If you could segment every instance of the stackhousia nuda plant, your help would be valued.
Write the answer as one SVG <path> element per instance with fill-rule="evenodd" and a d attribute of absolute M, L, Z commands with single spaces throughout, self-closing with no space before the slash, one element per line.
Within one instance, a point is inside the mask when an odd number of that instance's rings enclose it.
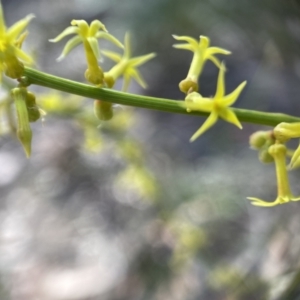
<path fill-rule="evenodd" d="M 231 51 L 218 47 L 210 46 L 210 38 L 201 35 L 198 40 L 188 36 L 181 36 L 173 35 L 174 39 L 182 43 L 174 44 L 175 48 L 193 52 L 193 57 L 187 75 L 179 84 L 180 91 L 184 93 L 184 101 L 143 96 L 126 93 L 132 78 L 145 89 L 147 84 L 137 68 L 155 57 L 155 53 L 138 56 L 132 56 L 130 34 L 126 32 L 123 43 L 109 33 L 104 24 L 96 19 L 89 24 L 84 20 L 72 20 L 70 25 L 49 42 L 59 42 L 68 36 L 73 35 L 67 42 L 61 54 L 57 60 L 61 61 L 76 47 L 82 43 L 86 59 L 87 67 L 84 75 L 89 84 L 80 83 L 41 72 L 30 67 L 34 62 L 33 57 L 22 50 L 22 46 L 28 34 L 27 28 L 34 16 L 31 14 L 7 28 L 0 2 L 0 79 L 2 83 L 3 75 L 17 80 L 17 86 L 11 89 L 9 99 L 1 104 L 0 109 L 1 117 L 8 120 L 10 132 L 16 135 L 23 147 L 27 157 L 31 155 L 32 132 L 30 123 L 42 118 L 47 112 L 41 108 L 38 100 L 34 94 L 27 89 L 32 85 L 39 85 L 52 89 L 94 99 L 94 113 L 101 122 L 112 122 L 114 115 L 115 104 L 159 110 L 168 112 L 204 116 L 208 116 L 200 128 L 190 137 L 192 143 L 217 122 L 220 118 L 242 129 L 242 122 L 273 126 L 273 130 L 255 132 L 250 137 L 250 147 L 258 151 L 259 160 L 263 163 L 273 163 L 275 167 L 278 191 L 278 195 L 274 202 L 270 202 L 252 197 L 248 198 L 253 205 L 267 207 L 294 201 L 300 200 L 300 197 L 292 194 L 288 177 L 288 171 L 300 166 L 300 146 L 294 151 L 286 148 L 286 142 L 291 139 L 300 137 L 300 118 L 278 113 L 272 113 L 233 108 L 232 106 L 238 98 L 246 85 L 246 81 L 242 82 L 230 93 L 226 95 L 225 82 L 226 65 L 217 55 L 230 55 Z M 198 81 L 207 60 L 212 61 L 219 70 L 215 95 L 211 98 L 201 94 Z M 110 42 L 124 53 L 108 51 L 99 47 L 99 39 L 105 39 Z M 116 64 L 109 70 L 103 70 L 100 61 L 101 56 L 107 57 Z M 116 82 L 119 78 L 123 78 L 122 92 L 113 89 Z M 12 110 L 12 100 L 15 108 Z M 291 160 L 287 166 L 287 159 Z M 16 117 L 11 117 L 14 112 Z"/>

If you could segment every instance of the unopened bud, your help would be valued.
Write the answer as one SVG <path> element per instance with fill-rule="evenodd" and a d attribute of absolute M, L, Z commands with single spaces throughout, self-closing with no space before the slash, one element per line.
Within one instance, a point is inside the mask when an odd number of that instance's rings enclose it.
<path fill-rule="evenodd" d="M 274 162 L 274 160 L 273 156 L 269 153 L 268 149 L 261 149 L 263 150 L 259 151 L 259 156 L 258 154 L 259 160 L 263 163 L 270 163 Z"/>
<path fill-rule="evenodd" d="M 263 147 L 273 139 L 272 136 L 272 132 L 270 131 L 258 131 L 250 135 L 249 141 L 250 147 L 257 150 L 262 148 Z"/>
<path fill-rule="evenodd" d="M 17 129 L 17 136 L 21 143 L 25 151 L 27 157 L 30 157 L 31 151 L 31 147 L 32 133 L 29 122 L 28 112 L 27 108 L 26 103 L 27 90 L 24 88 L 15 88 L 11 92 L 15 102 L 15 104 L 17 115 L 17 122 L 18 120 Z"/>
<path fill-rule="evenodd" d="M 179 88 L 183 93 L 188 94 L 193 92 L 197 92 L 198 90 L 198 86 L 197 82 L 194 81 L 190 79 L 187 78 L 183 80 L 179 83 Z"/>
<path fill-rule="evenodd" d="M 37 105 L 36 104 L 36 99 L 34 94 L 30 92 L 27 92 L 26 99 L 26 106 L 27 106 L 29 122 L 33 122 L 37 121 L 40 117 L 41 116 L 40 111 Z"/>
<path fill-rule="evenodd" d="M 108 88 L 112 88 L 114 86 L 115 82 L 114 78 L 110 75 L 108 73 L 104 73 L 104 81 L 106 84 Z"/>
<path fill-rule="evenodd" d="M 98 65 L 97 68 L 93 68 L 92 70 L 88 68 L 85 72 L 85 78 L 91 83 L 97 85 L 102 85 L 103 83 L 104 75 L 102 70 Z"/>
<path fill-rule="evenodd" d="M 96 116 L 99 120 L 106 121 L 112 119 L 113 115 L 113 110 L 112 103 L 107 102 L 100 100 L 95 100 L 94 103 L 94 112 Z"/>

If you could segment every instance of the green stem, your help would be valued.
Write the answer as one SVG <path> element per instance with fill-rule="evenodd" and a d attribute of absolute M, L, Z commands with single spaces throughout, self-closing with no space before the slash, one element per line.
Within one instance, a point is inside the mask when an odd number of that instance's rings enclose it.
<path fill-rule="evenodd" d="M 68 93 L 94 99 L 99 99 L 103 101 L 125 105 L 150 109 L 174 113 L 186 114 L 198 116 L 208 116 L 208 113 L 204 113 L 195 111 L 188 113 L 183 105 L 183 102 L 174 100 L 131 94 L 117 91 L 105 88 L 100 88 L 62 78 L 45 73 L 26 67 L 25 66 L 24 75 L 28 83 L 42 86 Z M 300 122 L 300 117 L 296 117 L 280 113 L 272 113 L 243 109 L 232 108 L 240 121 L 250 123 L 272 126 L 275 126 L 282 122 Z"/>

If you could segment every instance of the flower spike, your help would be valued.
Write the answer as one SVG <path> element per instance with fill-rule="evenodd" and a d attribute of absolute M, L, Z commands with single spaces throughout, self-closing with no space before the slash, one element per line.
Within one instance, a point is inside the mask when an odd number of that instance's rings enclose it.
<path fill-rule="evenodd" d="M 269 154 L 274 158 L 275 164 L 277 181 L 278 195 L 274 202 L 269 202 L 262 200 L 258 198 L 248 197 L 247 199 L 252 201 L 252 204 L 256 206 L 269 207 L 275 206 L 279 204 L 283 204 L 292 201 L 296 201 L 300 200 L 300 197 L 296 197 L 292 195 L 290 188 L 287 171 L 286 164 L 286 154 L 287 150 L 284 144 L 277 143 L 269 147 Z"/>
<path fill-rule="evenodd" d="M 221 62 L 214 56 L 217 54 L 222 54 L 226 55 L 231 54 L 231 52 L 221 48 L 217 47 L 209 47 L 210 41 L 208 37 L 204 36 L 200 36 L 199 43 L 196 39 L 186 36 L 181 36 L 173 35 L 174 39 L 187 42 L 187 44 L 177 44 L 173 45 L 174 48 L 192 51 L 194 54 L 190 67 L 189 71 L 186 78 L 180 82 L 179 87 L 181 91 L 187 94 L 193 92 L 198 92 L 198 79 L 203 69 L 206 60 L 210 60 L 219 68 L 221 68 Z"/>
<path fill-rule="evenodd" d="M 131 58 L 131 53 L 130 34 L 126 32 L 124 40 L 124 52 L 123 56 L 117 53 L 109 51 L 102 51 L 103 55 L 107 56 L 109 58 L 117 63 L 117 64 L 108 71 L 105 75 L 105 81 L 110 83 L 107 83 L 109 87 L 113 86 L 115 81 L 121 76 L 124 76 L 123 88 L 122 89 L 123 91 L 127 91 L 129 85 L 132 78 L 136 80 L 143 88 L 146 88 L 146 83 L 137 69 L 137 67 L 145 63 L 149 60 L 156 56 L 156 54 L 152 53 L 145 55 L 137 57 Z"/>
<path fill-rule="evenodd" d="M 202 97 L 199 93 L 193 92 L 187 95 L 185 99 L 185 106 L 188 112 L 195 111 L 211 112 L 208 118 L 196 133 L 191 137 L 190 141 L 192 142 L 195 140 L 217 122 L 218 117 L 220 117 L 226 121 L 235 125 L 242 130 L 242 126 L 235 114 L 229 107 L 236 101 L 246 84 L 246 81 L 242 82 L 231 94 L 225 95 L 225 86 L 224 79 L 225 67 L 223 63 L 221 63 L 217 84 L 217 88 L 216 93 L 213 99 L 207 98 Z"/>

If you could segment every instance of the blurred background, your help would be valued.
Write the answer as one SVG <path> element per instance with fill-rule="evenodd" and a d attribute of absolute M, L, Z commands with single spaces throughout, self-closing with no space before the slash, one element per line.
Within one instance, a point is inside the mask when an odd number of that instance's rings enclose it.
<path fill-rule="evenodd" d="M 29 89 L 37 94 L 37 102 L 47 113 L 43 120 L 32 124 L 33 134 L 32 157 L 27 160 L 17 139 L 8 133 L 2 120 L 0 149 L 0 300 L 72 300 L 123 300 L 207 299 L 211 300 L 300 299 L 300 236 L 300 202 L 272 208 L 253 207 L 246 197 L 251 196 L 273 201 L 277 195 L 274 165 L 261 165 L 254 150 L 249 149 L 248 136 L 255 131 L 271 129 L 245 123 L 242 131 L 222 120 L 192 144 L 188 140 L 203 122 L 204 118 L 116 106 L 113 121 L 101 123 L 93 116 L 93 101 L 33 86 Z M 149 88 L 145 91 L 133 82 L 128 92 L 180 100 L 184 98 L 177 85 L 186 76 L 192 55 L 188 52 L 171 48 L 176 41 L 170 35 L 209 36 L 213 45 L 232 51 L 232 55 L 224 57 L 228 71 L 226 75 L 227 93 L 233 90 L 245 79 L 248 83 L 235 107 L 297 115 L 300 108 L 299 94 L 300 58 L 300 1 L 296 0 L 201 0 L 153 0 L 149 1 L 87 0 L 2 0 L 7 27 L 31 12 L 37 16 L 29 25 L 30 33 L 23 48 L 36 57 L 36 68 L 55 75 L 83 82 L 86 66 L 82 46 L 78 46 L 61 63 L 56 61 L 67 39 L 55 44 L 47 42 L 69 25 L 72 19 L 101 20 L 110 32 L 122 41 L 126 31 L 131 31 L 133 55 L 142 55 L 156 51 L 157 57 L 140 68 Z M 201 95 L 214 96 L 218 69 L 208 61 L 200 79 Z M 294 194 L 300 195 L 299 169 L 289 173 Z M 2 85 L 2 97 L 6 100 L 7 86 L 16 84 L 9 81 Z M 101 64 L 106 71 L 113 65 L 105 58 Z M 118 50 L 101 40 L 99 45 L 106 49 Z"/>

